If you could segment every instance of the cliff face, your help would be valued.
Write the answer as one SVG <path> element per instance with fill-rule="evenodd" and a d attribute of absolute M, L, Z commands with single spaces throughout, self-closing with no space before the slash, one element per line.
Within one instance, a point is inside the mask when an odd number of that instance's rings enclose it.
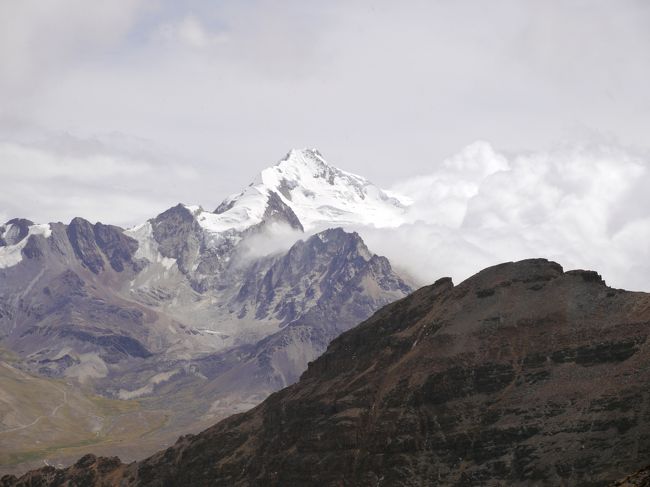
<path fill-rule="evenodd" d="M 172 447 L 141 462 L 127 465 L 91 458 L 66 471 L 46 469 L 30 473 L 21 480 L 5 477 L 3 485 L 56 485 L 86 472 L 95 475 L 92 483 L 114 485 L 362 485 L 607 485 L 644 466 L 650 456 L 650 349 L 646 343 L 650 325 L 650 295 L 610 289 L 594 271 L 565 271 L 557 264 L 543 260 L 531 260 L 490 267 L 457 286 L 446 278 L 380 310 L 365 322 L 334 340 L 323 355 L 311 364 L 298 383 L 274 394 L 250 412 L 230 417 L 198 435 L 184 436 Z"/>

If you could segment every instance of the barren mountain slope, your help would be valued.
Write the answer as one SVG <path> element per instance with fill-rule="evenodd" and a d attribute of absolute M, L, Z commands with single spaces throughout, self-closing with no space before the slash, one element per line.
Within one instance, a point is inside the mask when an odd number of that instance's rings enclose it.
<path fill-rule="evenodd" d="M 228 418 L 200 434 L 181 437 L 174 446 L 142 462 L 126 465 L 86 456 L 76 467 L 63 471 L 43 469 L 18 480 L 6 478 L 3 485 L 59 485 L 66 478 L 108 479 L 110 485 L 143 485 L 497 485 L 606 485 L 644 466 L 650 453 L 650 350 L 646 342 L 650 324 L 650 295 L 608 288 L 597 273 L 589 271 L 564 272 L 558 264 L 539 259 L 505 264 L 486 269 L 456 287 L 446 278 L 378 311 L 372 318 L 333 341 L 325 354 L 313 362 L 297 383 L 273 395 L 251 411 Z"/>

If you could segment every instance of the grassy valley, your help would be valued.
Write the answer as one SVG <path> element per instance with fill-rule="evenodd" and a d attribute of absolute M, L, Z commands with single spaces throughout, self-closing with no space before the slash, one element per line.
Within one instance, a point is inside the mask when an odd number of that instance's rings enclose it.
<path fill-rule="evenodd" d="M 169 416 L 167 411 L 148 408 L 137 400 L 114 400 L 97 396 L 65 381 L 34 376 L 21 370 L 17 358 L 5 350 L 0 350 L 0 474 L 18 472 L 46 464 L 56 465 L 69 462 L 90 450 L 107 455 L 118 454 L 123 457 L 138 456 L 137 451 L 145 451 L 159 447 L 162 440 L 154 434 L 167 424 Z M 127 443 L 130 447 L 130 452 L 124 448 Z"/>

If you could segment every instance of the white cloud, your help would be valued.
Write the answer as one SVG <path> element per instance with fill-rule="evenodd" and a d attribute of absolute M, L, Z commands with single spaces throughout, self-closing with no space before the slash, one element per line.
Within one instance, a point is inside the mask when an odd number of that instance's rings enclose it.
<path fill-rule="evenodd" d="M 575 145 L 546 152 L 506 155 L 495 151 L 488 144 L 481 142 L 471 146 L 444 162 L 438 170 L 428 175 L 399 183 L 392 189 L 413 198 L 414 202 L 410 210 L 411 222 L 393 231 L 360 230 L 372 250 L 388 256 L 395 265 L 406 269 L 423 282 L 429 282 L 443 275 L 450 275 L 458 282 L 484 267 L 501 262 L 533 257 L 545 257 L 557 261 L 567 268 L 585 268 L 597 270 L 614 286 L 650 291 L 650 245 L 650 198 L 646 189 L 650 187 L 650 157 L 617 146 L 592 144 Z"/>
<path fill-rule="evenodd" d="M 121 42 L 142 9 L 143 0 L 117 0 L 94 3 L 90 6 L 85 0 L 23 0 L 18 2 L 0 2 L 0 82 L 7 88 L 20 89 L 23 84 L 36 85 L 50 71 L 59 69 L 74 60 L 78 61 Z"/>
<path fill-rule="evenodd" d="M 650 76 L 649 41 L 650 5 L 634 0 L 584 2 L 577 0 L 543 2 L 496 0 L 489 5 L 477 0 L 396 3 L 380 1 L 283 2 L 283 8 L 268 0 L 178 3 L 167 0 L 146 3 L 135 0 L 95 3 L 79 0 L 0 2 L 0 118 L 24 119 L 52 130 L 86 131 L 91 134 L 119 131 L 175 147 L 213 177 L 225 194 L 226 183 L 243 184 L 261 167 L 293 147 L 319 147 L 341 165 L 384 186 L 394 179 L 394 165 L 405 175 L 425 172 L 426 164 L 441 160 L 475 138 L 484 138 L 501 147 L 541 149 L 585 126 L 613 134 L 626 143 L 647 144 L 646 127 L 650 125 L 650 93 L 643 84 Z"/>
<path fill-rule="evenodd" d="M 78 215 L 93 221 L 126 225 L 139 223 L 170 207 L 184 197 L 190 202 L 193 196 L 192 188 L 199 178 L 195 170 L 171 161 L 168 155 L 154 152 L 144 141 L 126 139 L 116 134 L 106 140 L 78 138 L 69 134 L 46 134 L 19 142 L 0 141 L 0 207 L 3 218 L 24 217 L 37 222 L 68 221 Z"/>
<path fill-rule="evenodd" d="M 154 34 L 154 40 L 158 39 L 167 42 L 176 43 L 193 48 L 201 49 L 220 44 L 227 41 L 227 36 L 223 33 L 215 33 L 208 30 L 203 24 L 197 15 L 189 13 L 178 22 L 172 23 L 167 23 L 160 26 Z"/>
<path fill-rule="evenodd" d="M 508 163 L 505 157 L 495 152 L 487 142 L 476 142 L 445 161 L 436 172 L 404 181 L 395 185 L 392 189 L 396 192 L 407 196 L 413 200 L 410 210 L 409 216 L 412 221 L 423 219 L 430 223 L 442 224 L 452 226 L 459 226 L 465 217 L 467 202 L 478 193 L 481 182 L 487 177 L 498 171 L 508 169 Z M 436 208 L 435 212 L 431 212 L 431 208 Z"/>
<path fill-rule="evenodd" d="M 247 238 L 244 242 L 244 258 L 258 258 L 267 256 L 286 251 L 299 240 L 306 238 L 304 233 L 289 226 L 283 223 L 272 223 L 265 227 L 263 231 L 255 234 Z"/>
<path fill-rule="evenodd" d="M 590 130 L 613 135 L 624 143 L 646 146 L 650 114 L 650 92 L 646 86 L 650 73 L 650 3 L 631 0 L 555 1 L 481 0 L 392 2 L 382 1 L 284 2 L 282 10 L 269 0 L 206 2 L 120 0 L 90 3 L 84 0 L 0 1 L 0 211 L 8 217 L 23 216 L 40 221 L 68 219 L 76 215 L 122 224 L 135 223 L 179 201 L 216 206 L 223 196 L 241 188 L 255 174 L 293 147 L 320 147 L 336 164 L 385 186 L 398 179 L 408 179 L 394 188 L 414 198 L 410 223 L 390 238 L 368 232 L 369 245 L 410 267 L 426 281 L 447 273 L 458 279 L 494 262 L 539 255 L 555 258 L 566 266 L 599 269 L 614 284 L 647 289 L 647 233 L 649 200 L 647 158 L 613 145 L 572 146 L 548 151 L 554 141 Z M 117 132 L 144 138 L 157 147 L 172 147 L 185 157 L 162 157 L 104 135 Z M 18 133 L 25 127 L 78 135 L 71 139 L 58 135 L 43 142 Z M 441 163 L 448 155 L 477 137 L 519 153 L 498 153 L 482 142 Z"/>

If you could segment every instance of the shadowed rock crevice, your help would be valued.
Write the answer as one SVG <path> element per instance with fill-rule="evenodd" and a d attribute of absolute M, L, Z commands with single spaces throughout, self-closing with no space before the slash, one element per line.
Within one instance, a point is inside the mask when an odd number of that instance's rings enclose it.
<path fill-rule="evenodd" d="M 104 271 L 107 261 L 116 272 L 122 272 L 126 264 L 130 263 L 138 247 L 137 241 L 125 235 L 122 229 L 115 226 L 98 223 L 94 225 L 82 218 L 77 217 L 72 220 L 66 229 L 69 240 L 75 254 L 86 268 L 97 274 Z"/>

